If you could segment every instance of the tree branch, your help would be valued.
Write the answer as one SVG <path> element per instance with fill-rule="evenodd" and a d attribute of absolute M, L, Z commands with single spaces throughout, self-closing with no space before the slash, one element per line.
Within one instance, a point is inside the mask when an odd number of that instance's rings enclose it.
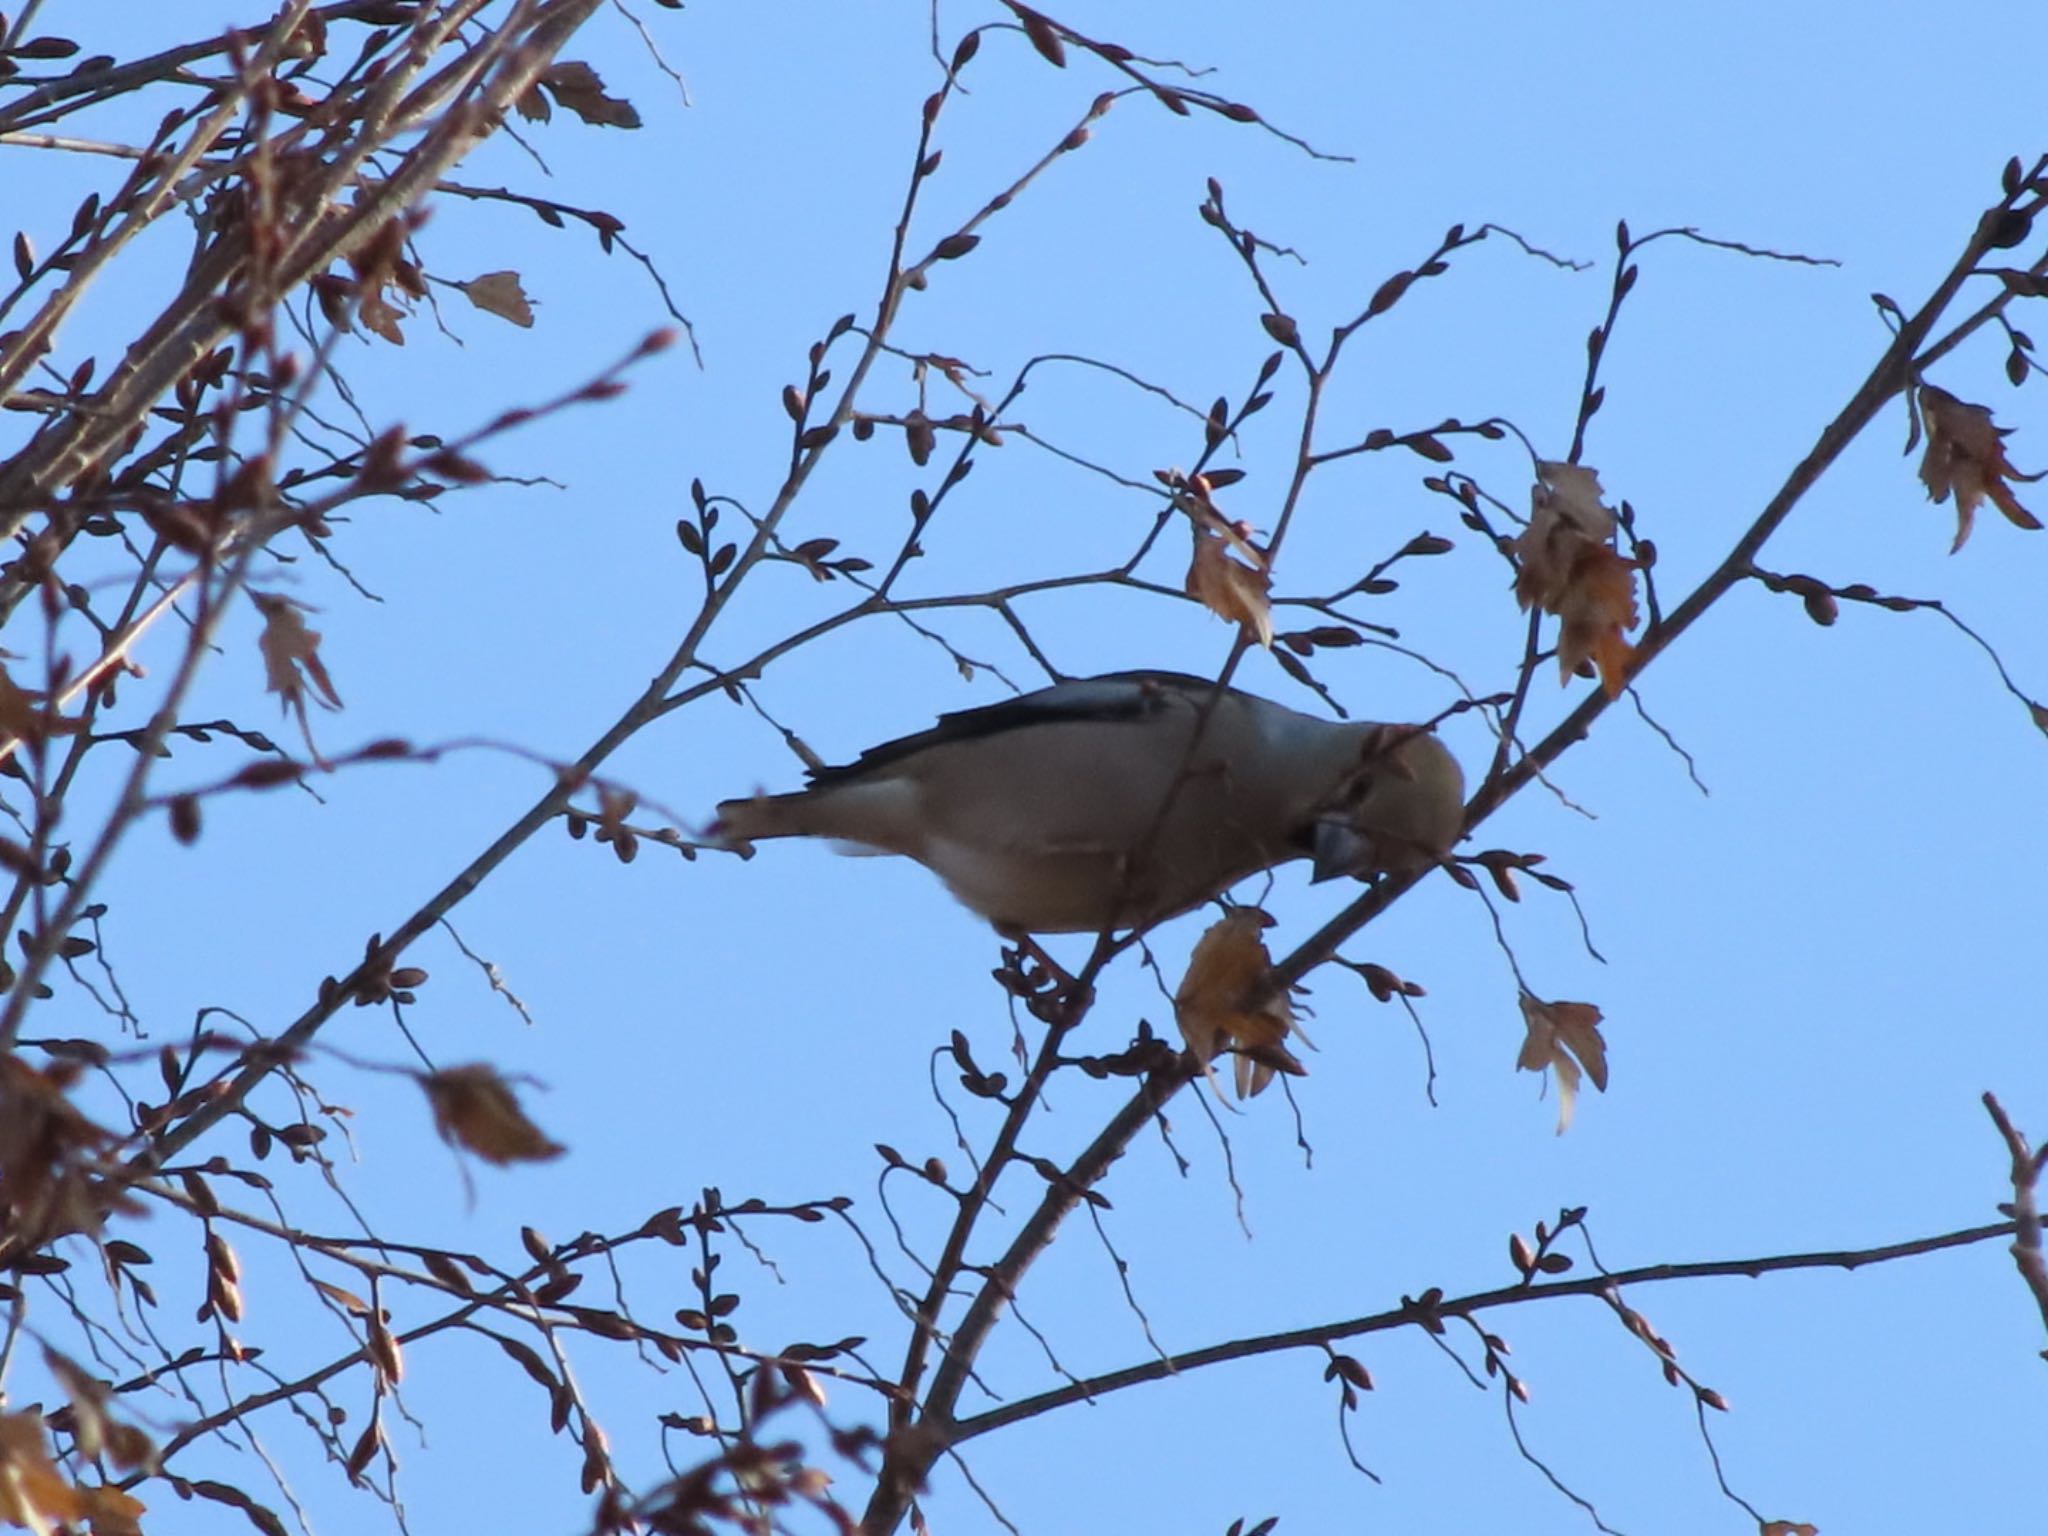
<path fill-rule="evenodd" d="M 1524 1303 L 1578 1296 L 1601 1296 L 1620 1287 L 1734 1276 L 1757 1278 L 1770 1273 L 1823 1268 L 1855 1269 L 2014 1235 L 2018 1224 L 2008 1221 L 1878 1247 L 1681 1264 L 1660 1264 L 1560 1281 L 1532 1284 L 1520 1282 L 1423 1306 L 1415 1302 L 1362 1317 L 1229 1341 L 1124 1368 L 1004 1405 L 953 1424 L 952 1437 L 959 1442 L 1063 1406 L 1213 1364 L 1302 1348 L 1319 1348 L 1342 1339 Z"/>

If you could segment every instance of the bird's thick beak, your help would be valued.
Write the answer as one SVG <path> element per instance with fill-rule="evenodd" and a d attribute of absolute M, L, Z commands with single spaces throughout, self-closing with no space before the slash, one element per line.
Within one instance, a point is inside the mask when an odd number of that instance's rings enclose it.
<path fill-rule="evenodd" d="M 1317 821 L 1313 828 L 1311 849 L 1312 865 L 1312 883 L 1319 883 L 1341 876 L 1363 878 L 1374 869 L 1373 849 L 1370 840 L 1342 817 L 1327 817 Z"/>

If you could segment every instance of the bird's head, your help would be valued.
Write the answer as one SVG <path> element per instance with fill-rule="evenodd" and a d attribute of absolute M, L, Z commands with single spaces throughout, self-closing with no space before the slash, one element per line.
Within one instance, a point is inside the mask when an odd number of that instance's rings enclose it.
<path fill-rule="evenodd" d="M 1313 822 L 1311 830 L 1312 880 L 1319 882 L 1345 875 L 1363 879 L 1379 873 L 1423 868 L 1448 853 L 1462 827 L 1464 784 L 1457 760 L 1433 733 L 1413 725 L 1374 725 L 1360 737 L 1357 763 Z"/>

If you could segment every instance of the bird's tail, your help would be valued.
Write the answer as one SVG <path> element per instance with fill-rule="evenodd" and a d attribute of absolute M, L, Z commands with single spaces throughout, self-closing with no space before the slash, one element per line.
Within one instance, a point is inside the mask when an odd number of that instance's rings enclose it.
<path fill-rule="evenodd" d="M 717 806 L 714 820 L 706 831 L 707 838 L 740 848 L 754 841 L 811 834 L 814 830 L 800 813 L 800 808 L 810 797 L 807 791 L 775 795 L 759 794 L 750 797 L 725 801 Z"/>
<path fill-rule="evenodd" d="M 791 837 L 818 837 L 838 843 L 861 845 L 867 852 L 915 852 L 922 825 L 915 788 L 898 778 L 817 784 L 800 791 L 726 801 L 719 805 L 709 835 L 739 849 L 757 840 Z"/>

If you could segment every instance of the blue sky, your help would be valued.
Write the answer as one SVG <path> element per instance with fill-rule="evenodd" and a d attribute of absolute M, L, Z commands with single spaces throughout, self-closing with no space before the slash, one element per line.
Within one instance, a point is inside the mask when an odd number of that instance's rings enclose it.
<path fill-rule="evenodd" d="M 1148 1135 L 1111 1174 L 1105 1224 L 1157 1340 L 1170 1351 L 1510 1282 L 1507 1235 L 1582 1203 L 1611 1267 L 1879 1244 L 1994 1219 L 2006 1161 L 1976 1097 L 1987 1088 L 2048 1137 L 2037 927 L 2047 746 L 1979 650 L 1936 616 L 1851 608 L 1828 630 L 1754 585 L 1738 590 L 1642 678 L 1642 696 L 1713 793 L 1626 707 L 1477 835 L 1476 846 L 1542 852 L 1576 887 L 1604 964 L 1587 953 L 1571 906 L 1532 887 L 1502 921 L 1535 989 L 1602 1007 L 1614 1079 L 1561 1138 L 1535 1078 L 1516 1072 L 1516 986 L 1482 905 L 1438 875 L 1346 949 L 1423 983 L 1436 1104 L 1412 1025 L 1338 971 L 1314 977 L 1311 1071 L 1296 1091 L 1312 1164 L 1277 1093 L 1222 1115 L 1251 1237 L 1241 1230 L 1217 1132 L 1187 1095 L 1170 1112 L 1187 1173 Z M 1618 218 L 1839 261 L 1789 265 L 1670 240 L 1649 249 L 1611 346 L 1585 457 L 1657 542 L 1667 606 L 1720 558 L 1885 345 L 1873 290 L 1913 308 L 1959 252 L 2007 157 L 2048 148 L 2020 72 L 2034 8 L 1981 3 L 1965 22 L 1907 5 L 1189 7 L 1128 3 L 1056 10 L 1075 29 L 1204 67 L 1209 86 L 1348 162 L 1313 160 L 1267 134 L 1126 100 L 908 308 L 897 340 L 986 368 L 994 392 L 1036 353 L 1094 355 L 1200 401 L 1241 396 L 1269 344 L 1239 268 L 1193 211 L 1215 175 L 1236 217 L 1307 260 L 1273 267 L 1305 332 L 1320 334 L 1457 223 L 1495 223 L 1591 269 L 1568 272 L 1490 238 L 1363 332 L 1328 406 L 1334 434 L 1506 416 L 1552 458 L 1567 450 L 1589 330 L 1604 313 Z M 613 211 L 663 271 L 699 342 L 641 368 L 623 400 L 562 414 L 487 452 L 494 470 L 561 482 L 359 509 L 337 547 L 376 603 L 303 562 L 280 585 L 313 605 L 346 712 L 315 721 L 323 744 L 484 737 L 566 760 L 603 729 L 671 650 L 698 592 L 673 530 L 691 480 L 765 508 L 788 450 L 778 393 L 836 315 L 872 312 L 931 62 L 923 7 L 644 8 L 691 105 L 610 10 L 574 45 L 647 119 L 634 134 L 557 121 L 520 148 L 494 141 L 459 176 Z M 316 1060 L 323 1089 L 358 1112 L 349 1187 L 383 1236 L 513 1255 L 519 1229 L 618 1231 L 708 1185 L 777 1202 L 846 1193 L 895 1276 L 913 1278 L 875 1203 L 875 1141 L 961 1163 L 927 1063 L 956 1027 L 993 1066 L 1012 1040 L 990 933 L 916 866 L 779 844 L 750 861 L 610 855 L 548 832 L 459 909 L 454 924 L 531 1009 L 525 1026 L 441 935 L 414 952 L 434 977 L 408 1022 L 440 1063 L 487 1059 L 545 1083 L 531 1107 L 569 1157 L 464 1181 L 403 1083 Z M 1873 1270 L 1644 1287 L 1631 1298 L 1735 1410 L 1712 1425 L 1729 1483 L 1767 1515 L 1847 1531 L 2004 1528 L 2042 1440 L 2040 1324 L 1999 1243 Z M 1413 1331 L 1358 1346 L 1377 1383 L 1352 1425 L 1378 1486 L 1346 1467 L 1319 1355 L 1223 1366 L 1053 1414 L 968 1447 L 973 1474 L 1022 1531 L 1205 1530 L 1276 1514 L 1283 1530 L 1585 1531 L 1588 1517 L 1517 1454 L 1500 1406 Z M 215 806 L 195 849 L 145 827 L 118 865 L 108 948 L 155 1036 L 174 1037 L 208 1004 L 274 1028 L 450 876 L 546 786 L 531 763 L 480 751 Z M 349 346 L 342 364 L 374 415 L 449 434 L 594 373 L 666 319 L 640 268 L 516 211 L 443 202 L 421 239 L 436 277 L 517 268 L 539 312 L 528 333 L 442 297 L 458 345 L 415 317 L 405 347 Z M 1534 1396 L 1518 1420 L 1531 1450 L 1622 1532 L 1744 1532 L 1754 1524 L 1719 1493 L 1687 1397 L 1593 1300 L 1495 1313 Z M 1942 601 L 1989 640 L 2023 689 L 2048 695 L 2040 601 L 2048 544 L 1989 515 L 1954 558 L 1952 512 L 1926 503 L 1897 406 L 1875 422 L 1763 553 L 1765 565 Z M 1460 541 L 1369 612 L 1483 692 L 1508 685 L 1523 631 L 1501 568 L 1406 456 L 1377 455 L 1317 478 L 1279 576 L 1307 590 L 1428 528 Z M 577 1530 L 576 1453 L 545 1433 L 542 1397 L 483 1345 L 441 1343 L 413 1357 L 398 1445 L 413 1529 Z M 1130 547 L 1156 503 L 1012 439 L 950 501 L 909 589 L 937 593 L 1093 565 Z M 830 761 L 1006 691 L 897 625 L 874 620 L 776 663 L 762 701 Z M 1082 59 L 1055 73 L 1014 35 L 991 36 L 945 126 L 919 245 L 943 233 L 1068 128 L 1109 80 Z M 878 1364 L 901 1358 L 900 1324 L 856 1244 L 831 1225 L 756 1232 L 787 1284 L 733 1253 L 747 1343 L 870 1335 Z M 756 786 L 793 787 L 801 766 L 753 715 L 714 698 L 647 729 L 609 771 L 688 817 Z M 1230 631 L 1189 604 L 1100 591 L 1045 601 L 1026 616 L 1063 671 L 1220 667 Z M 1033 432 L 1139 480 L 1200 451 L 1188 419 L 1103 375 L 1049 367 L 1016 407 Z M 1149 1357 L 1108 1255 L 1083 1223 L 1030 1274 L 1022 1310 L 1079 1375 Z M 787 528 L 879 559 L 899 536 L 919 473 L 888 432 L 836 445 Z M 585 1345 L 575 1363 L 629 1471 L 655 1476 L 654 1414 L 700 1411 L 689 1382 Z M 2012 389 L 1988 333 L 1941 363 L 1933 382 L 1996 408 L 2020 467 L 2048 467 L 2043 382 Z M 1319 675 L 1363 716 L 1415 719 L 1451 702 L 1439 675 L 1369 646 L 1318 659 Z M 709 654 L 729 662 L 845 601 L 844 589 L 769 570 L 723 622 Z M 285 1419 L 264 1427 L 321 1531 L 369 1529 L 376 1515 Z M 1269 530 L 1297 399 L 1286 372 L 1225 505 Z M 1155 979 L 1127 963 L 1111 976 L 1082 1043 L 1105 1052 L 1172 1015 Z M 230 639 L 195 710 L 271 728 L 251 622 Z M 1034 1149 L 1069 1156 L 1123 1095 L 1076 1081 L 1060 1090 Z M 1028 687 L 1044 678 L 985 613 L 936 620 L 953 644 Z M 1291 870 L 1275 882 L 1276 952 L 1347 899 Z M 1012 1398 L 1058 1381 L 1029 1337 L 1005 1329 L 984 1374 Z M 1519 508 L 1529 468 L 1516 442 L 1459 447 L 1458 467 Z M 300 1307 L 290 1266 L 250 1244 L 251 1333 Z M 352 1058 L 408 1060 L 388 1017 L 364 1011 L 329 1030 Z M 926 1506 L 942 1532 L 999 1528 L 950 1468 Z M 679 1257 L 629 1276 L 655 1318 L 684 1301 Z M 316 1313 L 270 1363 L 305 1369 L 342 1341 Z M 111 347 L 134 300 L 110 290 L 69 340 Z M 949 1211 L 895 1182 L 905 1233 L 931 1246 Z M 1303 709 L 1316 701 L 1255 655 L 1237 682 Z M 1531 721 L 1558 720 L 1589 685 L 1544 673 Z M 1154 942 L 1170 982 L 1203 923 L 1188 917 Z M 333 1231 L 350 1219 L 301 1174 L 302 1221 Z M 218 1528 L 158 1491 L 152 1532 Z M 1491 744 L 1468 718 L 1447 733 L 1475 780 Z M 882 367 L 870 408 L 913 402 L 904 369 Z M 211 778 L 214 761 L 184 748 L 164 772 Z M 942 8 L 947 39 L 992 10 Z"/>

